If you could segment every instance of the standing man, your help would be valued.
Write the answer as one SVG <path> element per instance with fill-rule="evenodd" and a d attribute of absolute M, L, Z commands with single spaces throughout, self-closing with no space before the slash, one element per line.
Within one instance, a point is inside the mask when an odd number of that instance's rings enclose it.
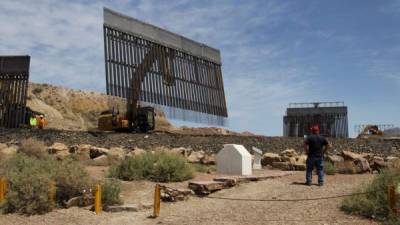
<path fill-rule="evenodd" d="M 43 115 L 40 115 L 38 122 L 38 127 L 39 129 L 43 129 L 45 124 L 45 120 Z"/>
<path fill-rule="evenodd" d="M 304 149 L 308 157 L 306 162 L 307 166 L 306 175 L 306 184 L 310 186 L 312 183 L 312 172 L 314 167 L 318 168 L 317 169 L 318 179 L 318 185 L 323 187 L 324 179 L 323 165 L 324 157 L 325 153 L 329 150 L 329 144 L 325 137 L 319 135 L 320 130 L 318 125 L 311 127 L 312 134 L 306 137 L 304 143 Z"/>

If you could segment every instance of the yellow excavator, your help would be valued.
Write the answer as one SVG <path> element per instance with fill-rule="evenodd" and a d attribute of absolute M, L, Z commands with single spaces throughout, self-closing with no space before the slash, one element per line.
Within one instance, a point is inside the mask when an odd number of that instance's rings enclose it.
<path fill-rule="evenodd" d="M 367 125 L 358 136 L 358 138 L 364 137 L 367 136 L 382 136 L 384 134 L 383 131 L 381 131 L 377 125 Z"/>
<path fill-rule="evenodd" d="M 98 129 L 104 131 L 120 131 L 127 132 L 138 131 L 146 133 L 147 132 L 155 129 L 155 111 L 153 107 L 141 107 L 138 102 L 141 91 L 142 83 L 150 70 L 152 64 L 157 61 L 159 63 L 163 79 L 165 85 L 170 86 L 175 85 L 175 78 L 172 74 L 171 70 L 172 60 L 175 56 L 173 51 L 167 51 L 164 55 L 156 54 L 160 47 L 155 44 L 144 57 L 143 61 L 138 66 L 130 81 L 130 90 L 132 90 L 127 99 L 127 110 L 126 114 L 120 114 L 114 107 L 110 110 L 102 112 L 98 120 Z"/>

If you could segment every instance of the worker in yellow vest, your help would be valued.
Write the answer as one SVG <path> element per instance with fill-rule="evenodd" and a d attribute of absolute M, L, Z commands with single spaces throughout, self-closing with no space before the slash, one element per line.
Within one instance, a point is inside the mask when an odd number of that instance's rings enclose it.
<path fill-rule="evenodd" d="M 37 120 L 36 116 L 32 115 L 30 118 L 30 126 L 31 128 L 35 128 L 37 125 Z"/>

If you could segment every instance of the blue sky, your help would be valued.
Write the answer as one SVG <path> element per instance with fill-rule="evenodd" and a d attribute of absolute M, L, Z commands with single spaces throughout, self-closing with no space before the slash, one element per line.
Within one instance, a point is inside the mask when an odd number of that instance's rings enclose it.
<path fill-rule="evenodd" d="M 123 0 L 119 1 L 57 0 L 0 0 L 0 55 L 31 54 L 31 81 L 54 84 L 72 88 L 105 92 L 105 83 L 102 28 L 102 8 L 105 6 L 220 49 L 222 54 L 222 64 L 229 117 L 229 130 L 248 131 L 266 135 L 282 136 L 282 118 L 289 102 L 344 101 L 349 107 L 350 133 L 355 124 L 376 123 L 387 123 L 400 125 L 400 0 L 377 1 L 373 0 L 340 0 L 336 1 L 318 0 L 281 1 L 257 0 L 242 1 L 238 0 L 193 1 L 189 0 Z"/>

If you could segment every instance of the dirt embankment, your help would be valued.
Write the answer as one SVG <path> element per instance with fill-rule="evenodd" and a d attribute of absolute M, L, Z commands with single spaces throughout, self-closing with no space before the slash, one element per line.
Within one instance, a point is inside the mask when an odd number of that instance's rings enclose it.
<path fill-rule="evenodd" d="M 61 142 L 68 145 L 83 144 L 88 144 L 107 148 L 120 146 L 126 149 L 132 149 L 136 147 L 144 149 L 150 149 L 161 146 L 170 147 L 182 147 L 191 148 L 194 150 L 203 150 L 207 152 L 216 152 L 223 148 L 223 144 L 241 144 L 250 150 L 254 146 L 268 152 L 280 152 L 286 149 L 295 149 L 299 152 L 303 152 L 303 139 L 299 138 L 268 137 L 262 136 L 219 135 L 193 135 L 159 132 L 155 132 L 146 134 L 130 133 L 98 132 L 55 130 L 4 129 L 0 131 L 0 143 L 4 143 L 12 141 L 18 141 L 25 138 L 33 137 L 44 141 L 48 146 L 56 142 Z M 330 139 L 333 152 L 339 152 L 343 150 L 351 150 L 355 152 L 369 152 L 384 156 L 394 155 L 400 156 L 400 140 L 395 140 L 372 139 L 368 140 L 360 139 Z"/>

